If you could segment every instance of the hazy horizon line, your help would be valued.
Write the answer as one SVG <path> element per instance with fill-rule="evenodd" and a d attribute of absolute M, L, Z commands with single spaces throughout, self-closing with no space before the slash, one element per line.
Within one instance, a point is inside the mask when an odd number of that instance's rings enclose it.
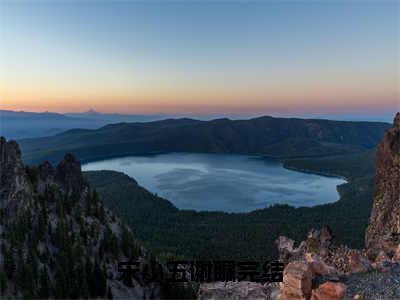
<path fill-rule="evenodd" d="M 80 115 L 87 116 L 91 114 L 100 116 L 115 115 L 130 117 L 140 116 L 145 117 L 174 118 L 196 118 L 209 120 L 223 118 L 228 118 L 237 119 L 241 118 L 246 119 L 256 118 L 266 116 L 278 118 L 304 118 L 327 119 L 342 121 L 366 121 L 391 122 L 396 112 L 400 110 L 395 109 L 391 111 L 373 114 L 369 114 L 354 112 L 328 112 L 324 111 L 308 112 L 270 112 L 248 113 L 237 113 L 227 112 L 223 113 L 219 112 L 199 113 L 190 112 L 184 113 L 180 112 L 172 113 L 168 113 L 158 112 L 154 113 L 142 112 L 128 112 L 112 111 L 110 112 L 97 110 L 92 108 L 82 111 L 68 111 L 64 112 L 60 111 L 42 110 L 10 109 L 0 109 L 0 111 L 5 111 L 19 113 L 29 113 L 42 114 L 46 113 L 53 114 L 58 114 L 66 116 L 71 115 Z"/>

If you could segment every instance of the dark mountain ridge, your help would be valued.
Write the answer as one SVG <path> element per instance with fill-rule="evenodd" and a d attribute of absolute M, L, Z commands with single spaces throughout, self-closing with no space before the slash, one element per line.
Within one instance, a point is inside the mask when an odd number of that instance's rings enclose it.
<path fill-rule="evenodd" d="M 4 118 L 29 119 L 36 119 L 41 118 L 56 119 L 60 118 L 64 119 L 68 119 L 68 117 L 64 115 L 59 113 L 49 112 L 30 112 L 20 111 L 4 110 L 0 110 L 0 118 Z"/>
<path fill-rule="evenodd" d="M 87 161 L 118 156 L 172 152 L 223 153 L 248 154 L 262 155 L 280 158 L 334 155 L 357 152 L 375 147 L 384 132 L 390 125 L 386 123 L 374 122 L 363 122 L 335 121 L 315 119 L 279 118 L 266 116 L 247 120 L 216 119 L 209 121 L 203 121 L 191 119 L 171 119 L 142 123 L 123 123 L 111 124 L 95 130 L 83 130 L 75 129 L 50 137 L 21 140 L 20 143 L 26 163 L 34 163 L 45 160 L 58 161 L 66 151 L 74 153 L 83 161 Z"/>

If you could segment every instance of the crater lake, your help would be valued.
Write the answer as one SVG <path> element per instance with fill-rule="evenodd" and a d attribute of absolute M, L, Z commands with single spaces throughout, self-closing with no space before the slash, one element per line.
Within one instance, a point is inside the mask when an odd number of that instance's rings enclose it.
<path fill-rule="evenodd" d="M 262 158 L 255 156 L 216 154 L 171 153 L 151 156 L 133 156 L 103 160 L 87 163 L 82 166 L 83 171 L 100 170 L 112 170 L 122 172 L 135 179 L 142 186 L 154 193 L 170 201 L 179 209 L 190 209 L 201 211 L 247 212 L 277 204 L 286 204 L 297 207 L 302 206 L 313 206 L 337 201 L 339 197 L 337 190 L 337 186 L 346 182 L 342 179 L 301 172 L 285 169 L 279 161 Z"/>

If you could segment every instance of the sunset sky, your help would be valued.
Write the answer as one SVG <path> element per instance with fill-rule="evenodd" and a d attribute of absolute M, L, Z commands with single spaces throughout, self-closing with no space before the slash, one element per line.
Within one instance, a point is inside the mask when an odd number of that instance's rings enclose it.
<path fill-rule="evenodd" d="M 216 114 L 307 113 L 334 113 L 383 114 L 400 109 L 400 1 L 308 1 L 289 2 L 267 1 L 224 1 L 218 2 L 176 1 L 22 1 L 10 2 L 0 1 L 0 109 L 65 112 L 86 110 L 91 107 L 103 112 L 140 113 Z"/>

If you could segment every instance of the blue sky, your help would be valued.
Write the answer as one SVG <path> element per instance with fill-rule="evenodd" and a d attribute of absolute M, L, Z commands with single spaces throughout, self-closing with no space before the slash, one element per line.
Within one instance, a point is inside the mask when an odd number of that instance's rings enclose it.
<path fill-rule="evenodd" d="M 34 110 L 77 111 L 93 107 L 101 111 L 152 113 L 222 114 L 285 113 L 299 114 L 310 113 L 337 113 L 386 114 L 399 108 L 399 2 L 395 1 L 234 1 L 178 1 L 47 1 L 0 3 L 1 65 L 0 108 Z"/>

